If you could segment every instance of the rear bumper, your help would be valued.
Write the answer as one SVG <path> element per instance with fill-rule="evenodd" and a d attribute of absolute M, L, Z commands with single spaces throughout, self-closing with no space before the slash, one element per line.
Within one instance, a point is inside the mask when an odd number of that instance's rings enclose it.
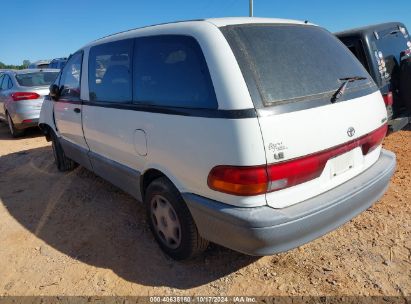
<path fill-rule="evenodd" d="M 394 119 L 389 120 L 388 123 L 389 128 L 390 132 L 394 132 L 398 131 L 402 129 L 409 123 L 411 123 L 411 117 L 403 116 L 405 117 L 398 117 Z"/>
<path fill-rule="evenodd" d="M 37 127 L 38 125 L 38 118 L 23 118 L 25 119 L 21 119 L 20 122 L 14 123 L 15 128 L 18 129 L 24 129 L 33 127 Z"/>
<path fill-rule="evenodd" d="M 41 100 L 27 100 L 14 102 L 6 106 L 16 128 L 21 129 L 37 126 L 39 119 L 41 110 L 41 106 L 43 102 L 42 98 Z"/>
<path fill-rule="evenodd" d="M 12 118 L 14 125 L 17 129 L 23 129 L 37 126 L 39 121 L 40 111 L 26 111 L 28 112 L 24 112 L 10 113 L 12 114 Z"/>
<path fill-rule="evenodd" d="M 208 240 L 240 252 L 252 255 L 268 255 L 288 250 L 299 246 L 317 238 L 337 228 L 368 208 L 382 196 L 388 187 L 389 181 L 395 170 L 396 162 L 395 154 L 386 150 L 382 150 L 379 160 L 371 167 L 359 175 L 343 184 L 327 192 L 295 205 L 280 209 L 276 209 L 266 206 L 251 208 L 241 208 L 228 205 L 189 193 L 183 195 L 201 235 Z"/>

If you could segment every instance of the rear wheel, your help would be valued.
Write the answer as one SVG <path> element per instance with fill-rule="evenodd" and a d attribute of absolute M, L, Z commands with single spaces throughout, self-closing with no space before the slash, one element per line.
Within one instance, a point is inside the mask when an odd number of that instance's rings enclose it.
<path fill-rule="evenodd" d="M 7 120 L 10 132 L 12 136 L 13 137 L 15 138 L 20 137 L 24 135 L 24 130 L 20 130 L 16 129 L 11 117 L 10 116 L 8 112 L 7 114 Z"/>
<path fill-rule="evenodd" d="M 66 171 L 70 171 L 74 169 L 77 165 L 75 162 L 66 156 L 59 140 L 55 133 L 51 131 L 51 135 L 52 147 L 54 157 L 58 170 L 63 172 Z"/>
<path fill-rule="evenodd" d="M 145 196 L 145 202 L 147 210 L 148 221 L 151 229 L 161 249 L 168 255 L 176 260 L 181 260 L 190 258 L 203 252 L 208 247 L 208 241 L 202 238 L 199 234 L 196 226 L 189 210 L 179 192 L 171 182 L 165 177 L 160 177 L 151 182 L 147 188 Z"/>

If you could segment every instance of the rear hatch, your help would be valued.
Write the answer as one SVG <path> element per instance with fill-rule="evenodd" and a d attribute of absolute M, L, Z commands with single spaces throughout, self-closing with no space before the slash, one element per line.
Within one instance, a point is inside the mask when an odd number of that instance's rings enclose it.
<path fill-rule="evenodd" d="M 358 61 L 340 41 L 324 29 L 310 25 L 284 24 L 248 24 L 227 26 L 221 29 L 232 48 L 242 71 L 258 114 L 266 155 L 268 177 L 270 181 L 269 191 L 266 196 L 267 204 L 276 208 L 282 208 L 300 202 L 329 190 L 361 173 L 377 161 L 380 153 L 380 144 L 386 132 L 386 111 L 382 97 L 370 76 Z"/>

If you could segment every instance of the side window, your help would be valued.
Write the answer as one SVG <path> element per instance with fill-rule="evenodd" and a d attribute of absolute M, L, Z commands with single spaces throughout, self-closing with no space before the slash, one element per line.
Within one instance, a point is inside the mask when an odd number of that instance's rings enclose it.
<path fill-rule="evenodd" d="M 2 83 L 5 76 L 6 75 L 0 75 L 0 90 L 2 90 Z"/>
<path fill-rule="evenodd" d="M 9 84 L 9 77 L 8 75 L 4 75 L 3 81 L 1 85 L 1 89 L 3 90 L 7 90 L 9 87 L 8 88 Z"/>
<path fill-rule="evenodd" d="M 132 59 L 133 39 L 124 40 L 107 43 L 92 47 L 89 54 L 89 72 L 88 79 L 89 83 L 90 101 L 94 101 L 122 103 L 132 102 Z"/>
<path fill-rule="evenodd" d="M 67 63 L 61 74 L 60 79 L 60 91 L 61 89 L 60 98 L 80 99 L 80 84 L 81 70 L 82 56 L 83 56 L 82 52 L 78 52 L 73 55 Z"/>
<path fill-rule="evenodd" d="M 365 53 L 363 44 L 361 40 L 354 40 L 351 45 L 347 46 L 350 50 L 363 65 L 367 71 L 368 72 L 370 72 L 369 66 L 367 60 Z"/>
<path fill-rule="evenodd" d="M 189 36 L 167 35 L 157 36 L 138 38 L 135 41 L 134 56 L 133 99 L 134 103 L 173 107 L 217 109 L 218 105 L 206 62 L 201 49 L 199 45 L 195 39 Z"/>

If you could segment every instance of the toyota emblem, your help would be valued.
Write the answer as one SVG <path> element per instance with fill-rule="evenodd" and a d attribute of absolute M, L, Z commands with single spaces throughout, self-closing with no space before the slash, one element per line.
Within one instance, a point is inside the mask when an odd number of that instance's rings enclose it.
<path fill-rule="evenodd" d="M 347 131 L 347 134 L 349 137 L 353 137 L 355 133 L 355 129 L 353 127 L 349 127 Z"/>

